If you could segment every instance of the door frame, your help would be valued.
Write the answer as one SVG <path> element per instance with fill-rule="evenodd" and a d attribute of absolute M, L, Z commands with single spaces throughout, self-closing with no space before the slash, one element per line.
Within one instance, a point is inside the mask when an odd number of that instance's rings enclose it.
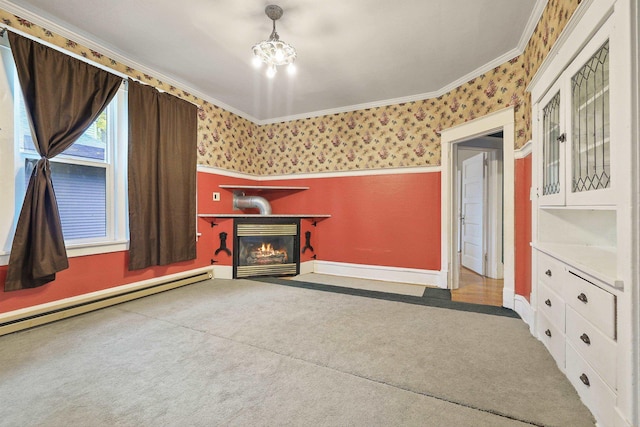
<path fill-rule="evenodd" d="M 503 263 L 502 259 L 503 243 L 502 239 L 503 227 L 503 138 L 486 138 L 482 137 L 469 141 L 477 144 L 469 145 L 464 142 L 452 144 L 452 149 L 454 165 L 460 165 L 460 155 L 466 151 L 481 152 L 486 153 L 488 162 L 486 168 L 484 211 L 486 232 L 484 238 L 485 252 L 487 256 L 484 275 L 489 278 L 503 280 Z M 461 195 L 457 194 L 452 206 L 454 216 L 459 216 L 461 203 Z M 451 176 L 455 180 L 453 184 L 459 193 L 461 190 L 461 174 L 459 170 Z M 454 223 L 454 236 L 461 237 L 461 224 L 459 220 Z M 458 253 L 461 249 L 458 241 L 456 241 Z M 495 144 L 499 140 L 499 147 Z"/>
<path fill-rule="evenodd" d="M 452 177 L 456 170 L 452 153 L 454 144 L 490 134 L 499 131 L 503 131 L 503 182 L 504 266 L 503 307 L 514 309 L 515 289 L 515 228 L 514 183 L 515 174 L 514 167 L 515 122 L 514 107 L 509 107 L 504 109 L 444 130 L 441 133 L 441 272 L 446 278 L 447 288 L 454 289 L 458 282 L 458 267 L 456 235 L 454 232 L 457 216 L 452 209 L 456 191 Z"/>

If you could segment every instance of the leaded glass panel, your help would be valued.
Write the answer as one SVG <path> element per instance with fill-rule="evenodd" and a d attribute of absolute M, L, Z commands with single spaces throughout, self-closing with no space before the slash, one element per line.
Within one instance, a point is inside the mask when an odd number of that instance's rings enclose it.
<path fill-rule="evenodd" d="M 572 102 L 572 192 L 580 192 L 608 188 L 611 183 L 610 163 L 609 98 L 609 45 L 607 41 L 571 79 Z"/>
<path fill-rule="evenodd" d="M 559 91 L 543 109 L 543 195 L 559 194 L 560 190 L 560 95 Z"/>

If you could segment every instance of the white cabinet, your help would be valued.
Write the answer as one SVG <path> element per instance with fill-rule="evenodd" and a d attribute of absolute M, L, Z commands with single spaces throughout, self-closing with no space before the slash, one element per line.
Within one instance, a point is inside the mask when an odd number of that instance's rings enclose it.
<path fill-rule="evenodd" d="M 564 261 L 575 263 L 585 271 L 615 286 L 621 286 L 617 276 L 617 204 L 619 200 L 618 189 L 625 183 L 616 160 L 615 144 L 619 141 L 612 141 L 612 125 L 621 125 L 611 113 L 611 102 L 618 89 L 610 84 L 610 62 L 615 50 L 610 40 L 613 28 L 613 18 L 609 17 L 598 29 L 585 45 L 573 55 L 574 59 L 564 66 L 551 85 L 542 91 L 534 106 L 537 124 L 534 134 L 535 143 L 534 165 L 538 179 L 536 183 L 538 232 L 536 244 L 543 249 L 555 254 Z"/>
<path fill-rule="evenodd" d="M 536 277 L 537 279 L 536 335 L 544 344 L 560 368 L 567 376 L 583 400 L 602 426 L 615 425 L 615 411 L 619 370 L 617 360 L 618 351 L 617 336 L 617 295 L 605 284 L 577 269 L 573 265 L 564 263 L 541 251 L 534 251 Z"/>
<path fill-rule="evenodd" d="M 581 4 L 534 77 L 530 86 L 533 118 L 532 205 L 532 301 L 535 335 L 547 348 L 602 427 L 640 425 L 640 393 L 636 384 L 640 364 L 638 353 L 638 333 L 633 324 L 637 315 L 638 263 L 633 258 L 634 239 L 639 237 L 632 207 L 637 206 L 638 183 L 634 179 L 633 146 L 637 143 L 632 130 L 633 116 L 632 34 L 629 25 L 632 7 L 630 0 L 585 0 Z"/>
<path fill-rule="evenodd" d="M 609 36 L 611 24 L 607 21 L 563 72 L 555 83 L 538 103 L 541 126 L 539 150 L 541 183 L 539 199 L 540 206 L 575 205 L 609 205 L 615 202 L 614 195 L 615 184 L 620 185 L 620 181 L 611 177 L 615 172 L 611 154 L 611 133 L 609 68 L 610 52 Z"/>

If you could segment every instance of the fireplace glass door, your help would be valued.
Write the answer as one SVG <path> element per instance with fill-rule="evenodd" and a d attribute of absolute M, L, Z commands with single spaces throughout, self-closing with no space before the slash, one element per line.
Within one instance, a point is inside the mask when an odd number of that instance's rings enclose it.
<path fill-rule="evenodd" d="M 285 223 L 275 223 L 271 221 L 264 223 L 253 220 L 249 223 L 241 222 L 236 223 L 236 243 L 234 247 L 234 276 L 238 278 L 245 277 L 271 275 L 298 275 L 299 269 L 298 243 L 299 239 L 299 224 L 292 221 Z"/>

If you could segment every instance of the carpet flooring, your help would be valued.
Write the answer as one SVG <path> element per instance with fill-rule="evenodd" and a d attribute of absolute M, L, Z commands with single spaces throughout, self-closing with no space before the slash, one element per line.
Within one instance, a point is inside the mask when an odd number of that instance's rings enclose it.
<path fill-rule="evenodd" d="M 526 325 L 520 319 L 349 294 L 249 280 L 214 279 L 25 331 L 0 337 L 0 426 L 310 426 L 594 426 L 593 418 L 541 343 L 531 336 Z"/>

